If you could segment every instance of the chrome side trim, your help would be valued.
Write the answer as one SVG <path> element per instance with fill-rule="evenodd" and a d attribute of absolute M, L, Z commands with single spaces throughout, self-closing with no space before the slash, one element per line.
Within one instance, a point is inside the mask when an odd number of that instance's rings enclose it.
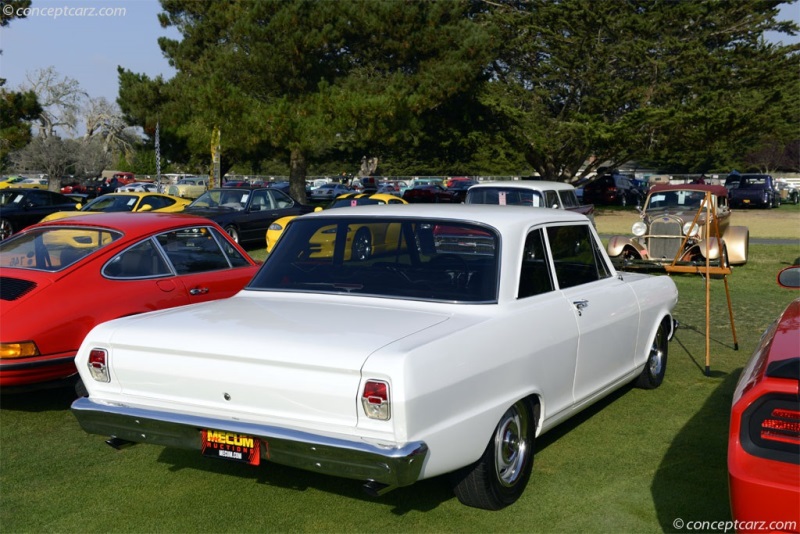
<path fill-rule="evenodd" d="M 354 439 L 332 437 L 272 426 L 159 411 L 127 405 L 96 402 L 90 398 L 82 397 L 74 401 L 71 408 L 80 425 L 86 432 L 134 442 L 197 450 L 201 450 L 201 429 L 211 429 L 238 433 L 262 439 L 261 458 L 279 464 L 345 478 L 378 482 L 392 488 L 409 485 L 417 481 L 428 452 L 425 442 L 411 442 L 396 446 L 388 444 L 384 446 Z"/>

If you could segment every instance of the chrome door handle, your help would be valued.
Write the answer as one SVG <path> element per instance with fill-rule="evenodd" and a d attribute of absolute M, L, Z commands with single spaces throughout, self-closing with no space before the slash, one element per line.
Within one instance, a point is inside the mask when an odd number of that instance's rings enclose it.
<path fill-rule="evenodd" d="M 580 316 L 582 315 L 582 311 L 583 309 L 588 307 L 588 304 L 589 306 L 588 300 L 575 300 L 577 301 L 573 301 L 573 305 L 577 308 L 578 314 Z"/>
<path fill-rule="evenodd" d="M 189 290 L 190 295 L 200 295 L 208 293 L 208 288 L 193 288 Z"/>

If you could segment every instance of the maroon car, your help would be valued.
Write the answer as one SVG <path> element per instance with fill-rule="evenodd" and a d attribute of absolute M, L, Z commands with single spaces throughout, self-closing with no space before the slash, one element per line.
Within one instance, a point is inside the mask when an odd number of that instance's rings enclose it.
<path fill-rule="evenodd" d="M 433 184 L 428 184 L 424 185 L 419 185 L 405 191 L 402 198 L 409 203 L 460 203 L 461 201 L 458 195 L 455 191 L 451 191 L 439 185 Z"/>

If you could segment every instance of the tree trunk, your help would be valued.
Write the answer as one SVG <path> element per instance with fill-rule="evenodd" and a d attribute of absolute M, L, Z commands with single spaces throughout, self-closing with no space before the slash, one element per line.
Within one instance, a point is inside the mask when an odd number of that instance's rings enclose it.
<path fill-rule="evenodd" d="M 306 190 L 307 162 L 304 154 L 301 149 L 292 148 L 290 158 L 290 194 L 293 198 L 302 203 L 307 203 Z"/>

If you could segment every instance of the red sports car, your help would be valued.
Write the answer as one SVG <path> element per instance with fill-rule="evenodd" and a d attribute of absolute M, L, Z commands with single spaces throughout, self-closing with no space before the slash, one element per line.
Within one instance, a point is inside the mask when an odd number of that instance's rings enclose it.
<path fill-rule="evenodd" d="M 259 268 L 255 261 L 210 219 L 185 214 L 124 212 L 78 216 L 34 225 L 0 243 L 0 390 L 7 392 L 34 384 L 40 387 L 51 382 L 59 383 L 76 373 L 73 359 L 85 335 L 98 323 L 129 315 L 232 296 L 245 286 Z"/>
<path fill-rule="evenodd" d="M 729 432 L 728 463 L 731 508 L 738 532 L 800 532 L 800 298 L 793 301 L 763 335 L 758 347 L 742 372 L 734 394 Z M 778 283 L 785 287 L 800 288 L 800 266 L 793 266 L 779 272 Z"/>

